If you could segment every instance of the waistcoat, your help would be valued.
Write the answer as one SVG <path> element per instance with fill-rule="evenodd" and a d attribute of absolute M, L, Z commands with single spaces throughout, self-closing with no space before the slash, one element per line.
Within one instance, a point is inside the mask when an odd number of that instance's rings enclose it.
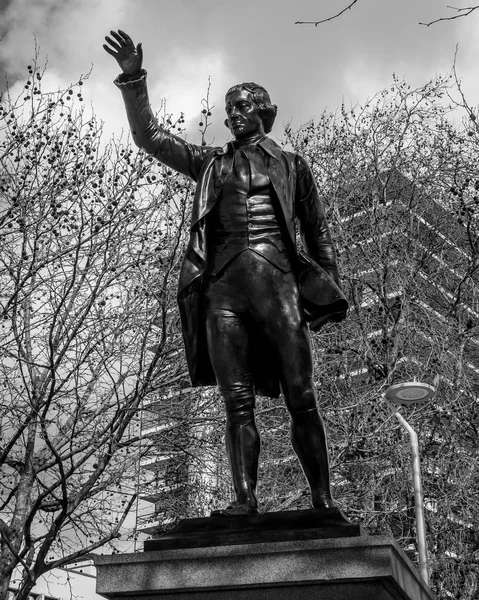
<path fill-rule="evenodd" d="M 217 275 L 237 256 L 245 251 L 253 251 L 284 272 L 291 271 L 291 265 L 276 215 L 268 172 L 267 158 L 256 145 L 249 144 L 236 149 L 234 153 L 232 169 L 225 181 L 220 195 L 215 206 L 208 217 L 207 228 L 208 250 L 208 259 L 207 274 Z"/>

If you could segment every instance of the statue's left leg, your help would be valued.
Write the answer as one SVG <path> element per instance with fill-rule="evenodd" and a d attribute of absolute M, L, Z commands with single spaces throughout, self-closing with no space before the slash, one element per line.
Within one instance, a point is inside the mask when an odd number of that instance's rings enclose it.
<path fill-rule="evenodd" d="M 317 508 L 331 508 L 335 506 L 331 493 L 328 450 L 325 428 L 317 409 L 313 377 L 312 353 L 309 333 L 302 309 L 294 274 L 266 270 L 262 280 L 269 284 L 269 295 L 263 294 L 263 301 L 256 306 L 256 321 L 274 345 L 278 354 L 281 376 L 281 386 L 291 418 L 291 434 L 293 447 L 298 457 L 310 487 L 313 506 Z"/>
<path fill-rule="evenodd" d="M 316 407 L 305 410 L 291 411 L 291 434 L 293 447 L 298 457 L 309 484 L 311 491 L 312 504 L 314 508 L 330 508 L 335 506 L 331 493 L 330 484 L 329 462 L 325 429 L 321 418 Z"/>
<path fill-rule="evenodd" d="M 280 344 L 278 348 L 294 348 L 294 351 L 282 357 L 283 367 L 283 374 L 281 383 L 282 389 L 291 418 L 291 437 L 293 447 L 298 457 L 309 484 L 311 491 L 312 503 L 315 508 L 330 508 L 335 506 L 331 495 L 329 463 L 326 432 L 324 425 L 317 408 L 312 372 L 312 356 L 309 333 L 303 323 L 295 327 L 293 322 L 289 327 L 285 327 L 284 331 L 288 338 L 285 345 Z"/>

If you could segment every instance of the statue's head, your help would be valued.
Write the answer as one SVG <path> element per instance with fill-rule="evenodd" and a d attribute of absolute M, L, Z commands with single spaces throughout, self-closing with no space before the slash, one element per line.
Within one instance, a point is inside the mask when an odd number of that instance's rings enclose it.
<path fill-rule="evenodd" d="M 266 134 L 271 131 L 277 112 L 277 106 L 272 104 L 268 92 L 261 86 L 255 83 L 251 82 L 236 85 L 229 89 L 225 97 L 227 118 L 224 123 L 231 131 L 236 138 L 240 139 L 256 134 L 254 133 Z"/>

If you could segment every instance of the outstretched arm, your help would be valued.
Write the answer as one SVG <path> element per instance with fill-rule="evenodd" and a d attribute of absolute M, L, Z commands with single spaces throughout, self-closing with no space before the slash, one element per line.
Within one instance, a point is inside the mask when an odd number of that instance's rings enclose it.
<path fill-rule="evenodd" d="M 141 42 L 136 47 L 131 38 L 121 30 L 109 32 L 112 37 L 105 36 L 105 40 L 109 43 L 103 46 L 106 52 L 113 56 L 122 70 L 122 74 L 114 81 L 122 93 L 134 142 L 165 165 L 190 177 L 196 182 L 205 158 L 211 151 L 210 147 L 205 147 L 187 143 L 182 139 L 164 130 L 158 123 L 151 110 L 146 83 L 146 72 L 142 67 L 143 54 Z"/>

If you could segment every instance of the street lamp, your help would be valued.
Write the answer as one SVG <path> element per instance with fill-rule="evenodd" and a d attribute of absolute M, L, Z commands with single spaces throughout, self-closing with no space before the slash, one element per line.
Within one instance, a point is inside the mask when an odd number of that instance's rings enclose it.
<path fill-rule="evenodd" d="M 419 559 L 420 575 L 428 586 L 429 584 L 429 572 L 427 554 L 426 536 L 423 501 L 418 441 L 418 437 L 415 431 L 399 412 L 395 412 L 394 415 L 409 434 L 411 447 L 415 504 L 416 524 Z M 385 397 L 391 404 L 398 405 L 407 405 L 424 403 L 433 399 L 436 393 L 435 388 L 428 384 L 417 382 L 406 382 L 390 386 L 385 392 Z"/>

